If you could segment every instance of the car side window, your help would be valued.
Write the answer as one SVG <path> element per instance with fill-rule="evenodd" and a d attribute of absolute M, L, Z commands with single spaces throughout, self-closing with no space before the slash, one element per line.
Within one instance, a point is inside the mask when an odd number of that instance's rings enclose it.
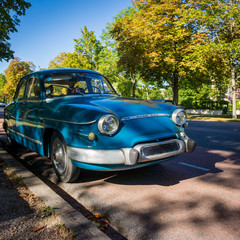
<path fill-rule="evenodd" d="M 16 93 L 15 98 L 17 100 L 23 99 L 24 97 L 25 90 L 26 84 L 26 79 L 22 79 L 22 80 L 19 85 Z"/>
<path fill-rule="evenodd" d="M 35 77 L 33 77 L 29 79 L 28 82 L 27 94 L 27 98 L 39 98 L 40 96 L 40 87 L 38 79 Z"/>

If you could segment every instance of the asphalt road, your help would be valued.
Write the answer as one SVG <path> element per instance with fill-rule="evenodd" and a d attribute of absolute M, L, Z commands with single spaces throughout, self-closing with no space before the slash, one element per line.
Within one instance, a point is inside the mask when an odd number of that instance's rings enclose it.
<path fill-rule="evenodd" d="M 226 239 L 231 240 L 240 239 L 240 183 L 239 179 L 240 173 L 240 123 L 223 123 L 213 122 L 191 121 L 186 131 L 189 136 L 197 141 L 197 147 L 194 153 L 186 153 L 171 161 L 145 168 L 122 172 L 110 172 L 112 173 L 83 171 L 76 183 L 70 184 L 59 183 L 59 186 L 90 210 L 101 214 L 107 217 L 113 227 L 128 239 L 169 239 L 173 240 L 186 239 Z M 49 171 L 49 162 L 25 149 L 18 149 L 18 155 L 29 163 L 38 165 L 44 174 Z M 5 139 L 4 133 L 0 131 L 0 139 Z"/>

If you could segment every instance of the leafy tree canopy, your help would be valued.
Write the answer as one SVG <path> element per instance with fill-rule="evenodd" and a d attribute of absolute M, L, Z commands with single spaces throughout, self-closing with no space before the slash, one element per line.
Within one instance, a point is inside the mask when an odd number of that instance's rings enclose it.
<path fill-rule="evenodd" d="M 98 40 L 97 39 L 94 33 L 94 31 L 88 31 L 87 27 L 85 25 L 84 29 L 81 29 L 81 37 L 78 39 L 74 39 L 75 45 L 75 52 L 79 54 L 86 59 L 90 67 L 88 69 L 94 70 L 98 70 L 99 58 L 99 56 L 102 50 L 102 46 L 100 41 Z"/>
<path fill-rule="evenodd" d="M 209 36 L 209 42 L 203 46 L 199 47 L 198 52 L 206 56 L 202 59 L 205 59 L 207 63 L 209 72 L 214 80 L 217 84 L 226 84 L 226 78 L 227 79 L 231 88 L 233 104 L 233 118 L 236 118 L 236 88 L 239 83 L 240 77 L 240 13 L 239 15 L 240 4 L 240 0 L 192 0 L 191 3 L 194 7 L 194 11 L 192 13 L 192 17 L 198 19 L 199 25 L 201 28 L 201 32 L 206 32 Z M 224 75 L 225 79 L 222 79 Z"/>
<path fill-rule="evenodd" d="M 4 74 L 0 74 L 0 97 L 1 101 L 5 101 L 3 91 L 2 93 L 2 89 L 4 85 L 6 82 L 6 78 Z"/>
<path fill-rule="evenodd" d="M 181 78 L 187 74 L 189 68 L 195 68 L 193 59 L 190 56 L 194 50 L 194 45 L 202 43 L 207 37 L 204 33 L 200 33 L 197 28 L 194 19 L 190 18 L 191 8 L 185 1 L 179 0 L 165 0 L 161 1 L 155 0 L 134 0 L 133 4 L 135 8 L 131 13 L 118 20 L 113 26 L 112 32 L 114 38 L 118 43 L 118 51 L 125 53 L 121 55 L 120 62 L 126 62 L 125 58 L 130 59 L 129 63 L 133 63 L 137 66 L 141 76 L 146 81 L 167 81 L 173 89 L 175 102 L 178 103 L 178 85 Z M 134 57 L 129 58 L 129 54 Z"/>
<path fill-rule="evenodd" d="M 17 32 L 17 30 L 16 26 L 20 24 L 19 16 L 25 15 L 26 9 L 28 9 L 31 5 L 30 3 L 25 1 L 26 0 L 1 0 L 0 5 L 0 61 L 6 60 L 7 61 L 11 59 L 12 58 L 14 53 L 11 49 L 10 43 L 7 41 L 10 40 L 10 33 Z"/>
<path fill-rule="evenodd" d="M 91 68 L 91 64 L 88 62 L 86 58 L 85 58 L 81 55 L 75 52 L 71 53 L 67 53 L 63 52 L 63 53 L 58 54 L 54 59 L 50 61 L 49 66 L 50 69 L 57 68 L 84 68 L 89 69 Z"/>
<path fill-rule="evenodd" d="M 10 63 L 10 64 L 6 70 L 5 69 L 6 78 L 6 82 L 3 87 L 2 90 L 3 93 L 7 101 L 11 101 L 13 99 L 16 88 L 18 83 L 21 78 L 30 73 L 33 72 L 35 67 L 32 62 L 26 62 L 22 61 L 18 58 L 14 58 Z"/>

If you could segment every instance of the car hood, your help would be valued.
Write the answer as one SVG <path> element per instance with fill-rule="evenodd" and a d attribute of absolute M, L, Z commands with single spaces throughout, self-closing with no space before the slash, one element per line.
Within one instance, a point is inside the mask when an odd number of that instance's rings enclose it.
<path fill-rule="evenodd" d="M 176 107 L 171 105 L 162 103 L 155 101 L 150 101 L 138 99 L 125 98 L 119 97 L 111 96 L 109 97 L 86 97 L 81 99 L 84 101 L 78 101 L 69 103 L 67 104 L 73 106 L 77 107 L 81 107 L 83 103 L 84 105 L 88 105 L 92 108 L 97 108 L 101 109 L 101 111 L 109 113 L 116 115 L 119 119 L 126 118 L 131 116 L 135 116 L 149 114 L 167 114 L 171 116 L 172 113 Z"/>
<path fill-rule="evenodd" d="M 98 136 L 98 142 L 102 144 L 98 148 L 112 148 L 117 146 L 126 147 L 133 146 L 140 142 L 146 142 L 157 139 L 163 139 L 176 137 L 179 131 L 178 127 L 173 122 L 171 119 L 172 112 L 178 107 L 175 106 L 155 101 L 150 101 L 135 99 L 125 98 L 114 96 L 81 96 L 69 98 L 59 99 L 59 103 L 55 100 L 51 101 L 52 106 L 47 109 L 54 109 L 55 114 L 60 114 L 62 120 L 70 122 L 77 122 L 80 124 L 90 123 L 89 127 L 87 131 L 98 132 L 96 124 L 90 124 L 97 122 L 100 117 L 106 114 L 114 114 L 120 121 L 119 131 L 113 137 L 109 138 L 110 137 L 100 134 Z M 82 130 L 84 125 L 81 125 Z M 111 144 L 109 141 L 111 138 Z"/>

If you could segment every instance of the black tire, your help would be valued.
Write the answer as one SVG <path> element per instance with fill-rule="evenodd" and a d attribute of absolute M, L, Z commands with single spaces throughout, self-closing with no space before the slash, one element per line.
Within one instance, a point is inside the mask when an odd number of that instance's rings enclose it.
<path fill-rule="evenodd" d="M 16 146 L 19 144 L 17 142 L 8 135 L 7 136 L 8 140 L 8 144 L 12 146 Z"/>
<path fill-rule="evenodd" d="M 68 157 L 67 149 L 66 144 L 62 136 L 59 132 L 54 132 L 51 139 L 50 146 L 50 158 L 55 172 L 59 179 L 63 182 L 69 183 L 74 181 L 78 178 L 80 171 L 80 169 L 73 165 Z"/>
<path fill-rule="evenodd" d="M 17 142 L 13 139 L 11 138 L 9 133 L 8 126 L 5 122 L 3 125 L 3 127 L 6 133 L 8 141 L 8 144 L 12 146 L 16 146 L 17 144 Z"/>

